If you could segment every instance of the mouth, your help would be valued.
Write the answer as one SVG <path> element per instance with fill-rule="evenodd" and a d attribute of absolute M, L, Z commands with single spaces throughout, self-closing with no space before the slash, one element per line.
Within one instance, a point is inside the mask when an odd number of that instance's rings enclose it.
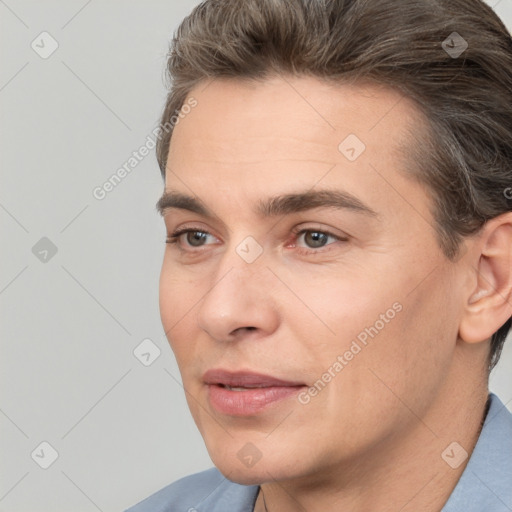
<path fill-rule="evenodd" d="M 265 388 L 269 386 L 247 386 L 243 387 L 239 386 L 234 387 L 227 385 L 221 384 L 217 384 L 221 387 L 230 391 L 247 391 L 248 389 L 252 389 Z"/>
<path fill-rule="evenodd" d="M 234 372 L 218 369 L 214 369 L 206 372 L 203 376 L 203 380 L 208 389 L 208 399 L 212 407 L 223 415 L 242 416 L 254 415 L 263 411 L 271 406 L 275 406 L 296 395 L 307 385 L 303 382 L 287 380 L 268 375 L 251 372 Z"/>

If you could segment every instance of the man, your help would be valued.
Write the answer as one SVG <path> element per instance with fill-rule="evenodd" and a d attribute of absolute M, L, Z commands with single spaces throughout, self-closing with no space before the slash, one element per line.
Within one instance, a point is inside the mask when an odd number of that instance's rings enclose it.
<path fill-rule="evenodd" d="M 172 87 L 162 119 L 158 156 L 166 187 L 158 204 L 169 236 L 161 274 L 160 307 L 163 325 L 179 366 L 189 406 L 216 468 L 184 478 L 144 500 L 129 511 L 287 512 L 296 511 L 405 512 L 512 511 L 512 417 L 500 399 L 488 391 L 488 374 L 497 361 L 512 318 L 512 138 L 512 38 L 490 7 L 477 0 L 206 0 L 179 27 L 169 59 Z"/>

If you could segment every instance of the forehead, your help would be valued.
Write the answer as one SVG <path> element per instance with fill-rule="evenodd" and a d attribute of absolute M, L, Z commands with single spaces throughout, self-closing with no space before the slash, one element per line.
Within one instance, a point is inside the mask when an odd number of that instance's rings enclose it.
<path fill-rule="evenodd" d="M 402 156 L 397 149 L 408 140 L 407 130 L 421 123 L 421 115 L 415 104 L 398 91 L 372 83 L 345 84 L 331 83 L 312 77 L 299 77 L 279 76 L 256 82 L 237 79 L 216 79 L 201 83 L 188 94 L 197 101 L 197 106 L 184 116 L 175 127 L 170 146 L 169 161 L 178 163 L 185 159 L 187 163 L 207 157 L 210 162 L 241 164 L 285 159 L 301 161 L 317 159 L 332 161 L 340 157 L 339 144 L 352 134 L 365 146 L 365 151 L 397 159 Z"/>
<path fill-rule="evenodd" d="M 407 164 L 400 149 L 408 145 L 410 131 L 418 130 L 423 121 L 421 112 L 412 101 L 397 91 L 371 83 L 347 84 L 329 83 L 316 78 L 280 76 L 256 82 L 233 79 L 217 79 L 199 84 L 189 95 L 197 101 L 197 106 L 184 116 L 175 127 L 169 150 L 165 187 L 206 198 L 211 191 L 223 192 L 233 199 L 237 190 L 245 197 L 240 206 L 253 198 L 288 192 L 291 184 L 308 188 L 321 180 L 323 185 L 356 193 L 368 204 L 375 204 L 384 190 L 388 201 L 400 199 L 400 188 L 413 186 L 413 182 L 403 184 L 403 176 L 397 176 L 400 170 L 406 171 Z"/>

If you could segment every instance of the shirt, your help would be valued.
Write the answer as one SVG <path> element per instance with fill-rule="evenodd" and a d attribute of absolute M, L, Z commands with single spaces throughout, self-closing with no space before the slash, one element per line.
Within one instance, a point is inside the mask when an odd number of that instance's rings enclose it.
<path fill-rule="evenodd" d="M 477 442 L 469 460 L 457 484 L 441 512 L 512 512 L 512 415 L 496 395 L 490 393 L 488 411 Z M 259 485 L 247 486 L 228 481 L 215 467 L 211 469 L 187 476 L 167 486 L 125 511 L 126 512 L 253 512 L 259 489 Z M 449 455 L 454 452 L 448 451 Z"/>

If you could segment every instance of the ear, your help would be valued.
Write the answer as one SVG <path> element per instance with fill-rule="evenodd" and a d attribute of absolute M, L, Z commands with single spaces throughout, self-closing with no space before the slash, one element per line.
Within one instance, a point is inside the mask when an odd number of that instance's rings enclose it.
<path fill-rule="evenodd" d="M 489 339 L 512 315 L 512 212 L 508 212 L 488 221 L 483 227 L 475 242 L 474 251 L 470 251 L 472 260 L 471 264 L 474 274 L 473 279 L 476 283 L 467 299 L 459 328 L 459 337 L 469 343 L 477 343 Z"/>

